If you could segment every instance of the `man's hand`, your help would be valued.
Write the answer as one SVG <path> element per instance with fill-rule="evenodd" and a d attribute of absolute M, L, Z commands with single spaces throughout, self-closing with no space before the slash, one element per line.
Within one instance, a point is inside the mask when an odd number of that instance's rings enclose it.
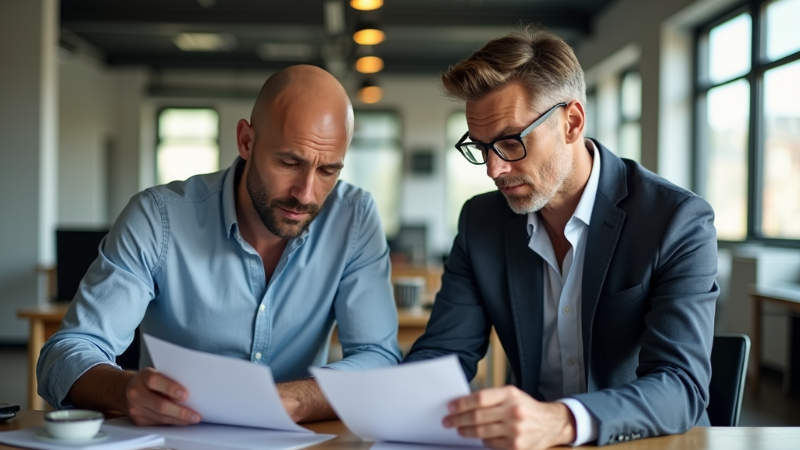
<path fill-rule="evenodd" d="M 336 415 L 324 396 L 315 380 L 311 379 L 300 380 L 277 384 L 278 391 L 284 407 L 292 420 L 296 422 L 309 422 L 323 420 L 334 419 Z"/>
<path fill-rule="evenodd" d="M 443 419 L 444 427 L 457 428 L 460 436 L 480 438 L 490 448 L 517 449 L 536 449 L 568 444 L 575 440 L 574 418 L 566 405 L 557 402 L 549 403 L 539 402 L 512 385 L 500 388 L 486 389 L 455 400 L 448 405 L 450 414 Z"/>
<path fill-rule="evenodd" d="M 151 368 L 145 368 L 130 378 L 125 389 L 126 411 L 133 423 L 140 426 L 168 424 L 175 425 L 187 425 L 197 423 L 201 420 L 200 415 L 194 411 L 179 404 L 188 398 L 188 391 L 180 384 Z"/>

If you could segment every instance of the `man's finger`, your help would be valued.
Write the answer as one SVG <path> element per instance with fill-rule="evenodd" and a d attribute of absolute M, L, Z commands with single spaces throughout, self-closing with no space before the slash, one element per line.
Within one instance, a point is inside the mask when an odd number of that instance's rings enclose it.
<path fill-rule="evenodd" d="M 473 438 L 485 439 L 500 438 L 508 437 L 508 427 L 505 423 L 496 422 L 496 423 L 474 426 L 459 427 L 458 432 L 461 436 Z"/>
<path fill-rule="evenodd" d="M 478 408 L 494 406 L 503 402 L 510 395 L 511 391 L 509 387 L 500 387 L 480 390 L 468 396 L 462 397 L 452 401 L 448 405 L 448 409 L 451 414 L 460 413 Z"/>
<path fill-rule="evenodd" d="M 160 373 L 155 371 L 149 371 L 143 374 L 143 380 L 146 387 L 151 390 L 159 393 L 176 401 L 184 401 L 188 396 L 186 389 L 180 384 Z"/>
<path fill-rule="evenodd" d="M 187 424 L 200 422 L 201 418 L 199 414 L 189 408 L 177 404 L 170 399 L 152 391 L 149 391 L 142 394 L 134 407 L 142 409 L 153 414 L 147 414 L 157 420 L 163 420 L 168 417 L 170 421 L 164 421 L 164 423 L 173 423 L 177 421 L 180 424 Z"/>
<path fill-rule="evenodd" d="M 503 421 L 507 415 L 506 408 L 499 406 L 473 409 L 462 413 L 458 413 L 449 415 L 444 418 L 443 423 L 444 427 L 461 427 L 483 425 Z"/>

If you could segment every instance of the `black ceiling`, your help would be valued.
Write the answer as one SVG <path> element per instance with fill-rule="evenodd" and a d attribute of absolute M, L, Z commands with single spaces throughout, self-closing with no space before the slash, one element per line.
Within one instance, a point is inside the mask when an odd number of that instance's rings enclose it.
<path fill-rule="evenodd" d="M 349 68 L 361 50 L 349 37 L 359 21 L 370 21 L 382 24 L 387 40 L 371 49 L 385 60 L 385 73 L 438 73 L 454 62 L 468 55 L 488 40 L 513 30 L 521 25 L 530 24 L 556 32 L 573 45 L 591 33 L 591 19 L 612 0 L 385 0 L 382 9 L 368 13 L 354 11 L 346 0 L 147 0 L 125 1 L 93 0 L 61 0 L 62 45 L 70 48 L 76 37 L 97 47 L 108 65 L 143 65 L 155 68 L 172 68 L 277 69 L 293 63 L 304 62 L 329 67 L 337 61 L 341 68 Z M 182 32 L 220 33 L 228 39 L 229 47 L 222 51 L 187 52 L 178 48 L 173 41 Z M 333 15 L 343 19 L 343 31 L 332 34 L 326 25 L 336 21 Z M 304 50 L 289 57 L 282 55 L 287 47 Z M 264 45 L 280 48 L 270 56 L 264 56 Z"/>

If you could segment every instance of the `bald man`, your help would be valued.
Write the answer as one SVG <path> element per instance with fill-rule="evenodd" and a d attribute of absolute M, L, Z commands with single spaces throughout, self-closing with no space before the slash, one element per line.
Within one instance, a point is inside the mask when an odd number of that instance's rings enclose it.
<path fill-rule="evenodd" d="M 99 247 L 99 255 L 86 274 L 59 330 L 43 347 L 38 364 L 39 393 L 54 407 L 74 406 L 126 413 L 138 425 L 198 423 L 203 417 L 183 404 L 192 392 L 150 367 L 137 372 L 120 370 L 113 359 L 128 347 L 138 325 L 141 331 L 188 348 L 244 359 L 270 367 L 287 411 L 295 421 L 319 420 L 335 416 L 308 372 L 309 365 L 347 370 L 395 365 L 401 357 L 396 343 L 397 319 L 390 288 L 388 250 L 374 202 L 368 193 L 338 179 L 353 130 L 353 111 L 345 90 L 329 73 L 312 66 L 292 66 L 268 78 L 257 97 L 250 120 L 237 123 L 238 158 L 227 170 L 151 188 L 134 196 Z M 345 358 L 327 365 L 329 337 L 335 322 Z M 140 368 L 151 364 L 146 354 L 141 355 Z"/>

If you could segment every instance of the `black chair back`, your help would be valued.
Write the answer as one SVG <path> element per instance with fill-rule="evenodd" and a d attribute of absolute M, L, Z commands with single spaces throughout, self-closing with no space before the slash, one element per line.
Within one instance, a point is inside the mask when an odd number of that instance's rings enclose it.
<path fill-rule="evenodd" d="M 738 426 L 746 377 L 750 344 L 750 338 L 744 334 L 725 334 L 714 337 L 711 356 L 712 374 L 710 385 L 710 397 L 707 412 L 712 426 Z"/>

